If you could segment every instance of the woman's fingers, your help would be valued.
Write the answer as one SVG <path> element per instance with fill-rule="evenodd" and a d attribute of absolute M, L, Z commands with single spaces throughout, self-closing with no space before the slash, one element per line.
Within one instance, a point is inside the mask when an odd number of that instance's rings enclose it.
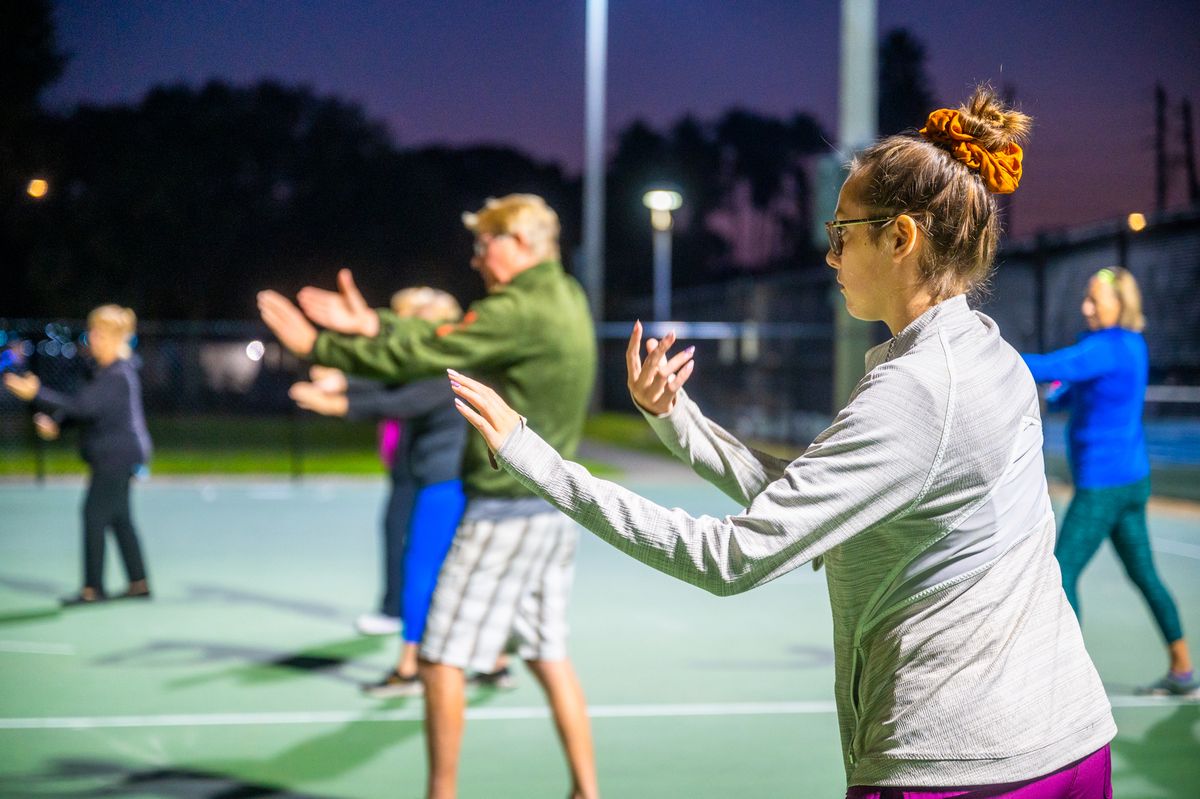
<path fill-rule="evenodd" d="M 491 436 L 494 435 L 494 429 L 486 419 L 479 414 L 461 399 L 456 397 L 454 401 L 456 408 L 463 417 L 484 436 L 485 441 L 490 441 Z"/>
<path fill-rule="evenodd" d="M 482 383 L 452 370 L 447 370 L 460 412 L 483 434 L 491 450 L 497 451 L 511 432 L 517 427 L 521 418 L 494 390 Z M 469 415 L 468 411 L 472 411 L 478 420 Z M 468 404 L 471 408 L 464 408 L 463 404 Z"/>
<path fill-rule="evenodd" d="M 688 361 L 679 371 L 671 375 L 665 388 L 663 393 L 668 399 L 668 406 L 673 405 L 675 397 L 680 390 L 694 372 L 695 361 Z"/>
<path fill-rule="evenodd" d="M 660 371 L 666 374 L 676 374 L 684 365 L 690 361 L 694 354 L 695 350 L 695 346 L 690 346 L 666 360 L 660 367 Z"/>
<path fill-rule="evenodd" d="M 626 351 L 627 381 L 631 388 L 641 372 L 641 362 L 640 355 L 642 328 L 640 320 L 636 320 L 632 329 Z"/>

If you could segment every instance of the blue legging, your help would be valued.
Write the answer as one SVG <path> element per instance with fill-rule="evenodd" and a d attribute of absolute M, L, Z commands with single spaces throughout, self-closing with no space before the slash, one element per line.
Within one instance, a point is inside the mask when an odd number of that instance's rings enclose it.
<path fill-rule="evenodd" d="M 420 489 L 415 500 L 402 561 L 403 581 L 401 610 L 403 623 L 402 638 L 407 643 L 419 643 L 422 637 L 431 600 L 439 572 L 453 540 L 456 529 L 465 509 L 466 500 L 461 481 L 456 479 L 430 485 Z"/>
<path fill-rule="evenodd" d="M 1170 643 L 1183 637 L 1177 607 L 1155 569 L 1146 526 L 1146 506 L 1150 493 L 1149 478 L 1131 484 L 1097 489 L 1077 489 L 1068 509 L 1054 550 L 1062 573 L 1064 591 L 1077 616 L 1082 616 L 1076 589 L 1080 574 L 1106 538 L 1111 538 L 1115 550 L 1131 580 L 1143 595 L 1166 642 Z"/>

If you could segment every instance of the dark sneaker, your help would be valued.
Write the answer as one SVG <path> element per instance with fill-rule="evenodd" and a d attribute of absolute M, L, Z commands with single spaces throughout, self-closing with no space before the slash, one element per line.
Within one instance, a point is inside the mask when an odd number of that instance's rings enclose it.
<path fill-rule="evenodd" d="M 497 690 L 514 690 L 517 686 L 516 680 L 508 667 L 504 667 L 492 672 L 476 672 L 469 677 L 468 682 L 472 685 Z"/>
<path fill-rule="evenodd" d="M 84 594 L 82 591 L 73 595 L 60 598 L 60 605 L 63 607 L 70 607 L 89 604 L 101 603 L 106 601 L 106 596 L 100 593 Z"/>
<path fill-rule="evenodd" d="M 418 675 L 405 676 L 394 670 L 386 675 L 380 682 L 362 685 L 363 694 L 376 698 L 415 697 L 423 695 L 424 687 Z"/>
<path fill-rule="evenodd" d="M 130 589 L 114 597 L 114 599 L 121 599 L 119 600 L 132 599 L 149 600 L 152 595 L 149 589 L 134 590 Z"/>
<path fill-rule="evenodd" d="M 1180 677 L 1173 673 L 1169 672 L 1166 676 L 1151 684 L 1137 689 L 1137 693 L 1146 695 L 1165 696 L 1182 696 L 1198 694 L 1200 690 L 1200 681 L 1195 676 L 1194 672 L 1186 679 Z"/>

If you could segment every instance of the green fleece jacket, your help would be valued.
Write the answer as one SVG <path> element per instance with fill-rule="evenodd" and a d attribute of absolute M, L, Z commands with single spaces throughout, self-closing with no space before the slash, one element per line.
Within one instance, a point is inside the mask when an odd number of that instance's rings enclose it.
<path fill-rule="evenodd" d="M 319 334 L 312 356 L 317 363 L 338 368 L 352 374 L 398 383 L 444 374 L 448 367 L 480 379 L 498 391 L 513 408 L 528 419 L 528 425 L 569 458 L 579 443 L 596 372 L 597 356 L 594 330 L 583 288 L 556 262 L 549 260 L 520 273 L 510 282 L 470 306 L 461 323 L 436 327 L 421 320 L 399 318 L 387 310 L 379 310 L 381 328 L 377 337 L 348 336 L 327 331 Z M 462 479 L 469 498 L 523 498 L 533 494 L 508 473 L 492 467 L 484 439 L 472 431 L 464 454 Z"/>

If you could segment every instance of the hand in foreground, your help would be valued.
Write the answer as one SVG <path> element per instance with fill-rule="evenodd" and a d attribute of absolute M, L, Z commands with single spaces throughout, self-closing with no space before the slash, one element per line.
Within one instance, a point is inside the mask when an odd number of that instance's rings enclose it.
<path fill-rule="evenodd" d="M 344 394 L 348 389 L 348 383 L 345 373 L 336 368 L 318 365 L 312 365 L 309 371 L 310 379 L 321 391 L 331 394 Z"/>
<path fill-rule="evenodd" d="M 518 426 L 522 417 L 518 414 L 492 389 L 473 379 L 451 370 L 447 370 L 451 383 L 451 387 L 456 396 L 455 404 L 460 413 L 482 434 L 492 452 L 497 452 L 511 432 Z"/>
<path fill-rule="evenodd" d="M 32 373 L 23 376 L 11 373 L 4 374 L 4 384 L 9 391 L 23 401 L 29 401 L 33 400 L 41 386 L 39 378 Z"/>
<path fill-rule="evenodd" d="M 33 418 L 37 435 L 42 439 L 47 441 L 51 441 L 55 440 L 59 437 L 60 431 L 59 425 L 49 415 L 42 413 L 36 413 Z"/>
<path fill-rule="evenodd" d="M 337 276 L 338 291 L 331 291 L 307 286 L 298 293 L 298 301 L 305 314 L 318 325 L 340 333 L 373 337 L 379 333 L 379 315 L 369 307 L 354 281 L 350 269 L 340 269 Z"/>
<path fill-rule="evenodd" d="M 634 325 L 626 351 L 627 371 L 627 385 L 634 402 L 648 413 L 659 415 L 669 412 L 673 407 L 677 393 L 692 375 L 694 368 L 694 347 L 689 347 L 669 358 L 667 353 L 676 340 L 674 331 L 669 332 L 661 341 L 651 338 L 646 341 L 647 355 L 643 362 L 639 360 L 642 331 L 642 326 L 639 320 Z"/>
<path fill-rule="evenodd" d="M 315 384 L 306 382 L 298 382 L 289 387 L 289 397 L 293 399 L 299 407 L 326 416 L 345 416 L 348 411 L 348 400 L 344 393 L 328 393 Z"/>
<path fill-rule="evenodd" d="M 306 357 L 311 354 L 317 337 L 317 330 L 292 302 L 276 291 L 266 290 L 258 293 L 257 298 L 258 307 L 263 320 L 282 344 L 294 354 L 300 357 Z"/>

